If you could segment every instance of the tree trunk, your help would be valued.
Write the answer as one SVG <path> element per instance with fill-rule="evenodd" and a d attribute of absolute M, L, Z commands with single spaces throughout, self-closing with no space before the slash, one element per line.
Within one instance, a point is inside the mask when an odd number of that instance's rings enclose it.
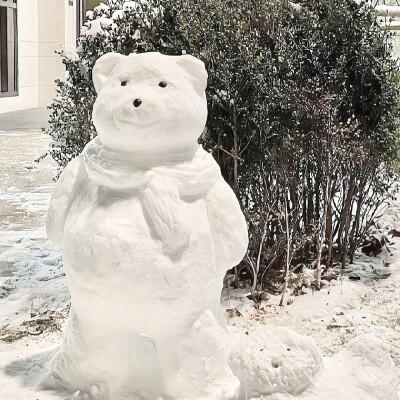
<path fill-rule="evenodd" d="M 286 300 L 287 289 L 288 285 L 289 271 L 290 266 L 291 248 L 291 241 L 289 231 L 288 212 L 287 197 L 287 193 L 285 190 L 284 204 L 285 202 L 285 211 L 286 233 L 286 263 L 285 274 L 283 291 L 282 296 L 280 302 L 280 306 L 283 306 Z"/>
<path fill-rule="evenodd" d="M 316 263 L 317 276 L 316 280 L 316 284 L 317 288 L 321 288 L 321 274 L 322 270 L 321 265 L 321 260 L 323 243 L 326 236 L 326 222 L 328 209 L 328 205 L 330 201 L 329 191 L 330 181 L 329 176 L 327 176 L 326 187 L 325 185 L 324 204 L 324 208 L 322 218 L 322 223 L 319 236 L 318 245 L 318 253 Z"/>
<path fill-rule="evenodd" d="M 341 246 L 341 260 L 342 268 L 344 268 L 346 264 L 347 259 L 348 247 L 348 235 L 350 223 L 351 212 L 352 204 L 355 188 L 355 175 L 351 174 L 350 179 L 349 186 L 345 202 L 344 207 L 342 211 L 340 221 L 339 238 Z M 343 239 L 341 236 L 344 234 Z"/>

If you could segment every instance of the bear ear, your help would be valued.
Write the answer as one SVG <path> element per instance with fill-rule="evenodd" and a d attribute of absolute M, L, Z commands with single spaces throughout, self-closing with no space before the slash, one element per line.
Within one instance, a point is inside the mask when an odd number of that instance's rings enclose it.
<path fill-rule="evenodd" d="M 178 64 L 193 78 L 193 82 L 197 91 L 201 94 L 203 94 L 207 86 L 207 81 L 208 75 L 205 66 L 204 62 L 193 56 L 189 55 L 183 55 L 181 56 L 177 56 Z"/>
<path fill-rule="evenodd" d="M 98 94 L 102 89 L 108 77 L 114 68 L 117 63 L 127 56 L 117 53 L 111 52 L 105 54 L 99 58 L 97 60 L 93 69 L 92 74 L 92 78 L 95 89 Z"/>

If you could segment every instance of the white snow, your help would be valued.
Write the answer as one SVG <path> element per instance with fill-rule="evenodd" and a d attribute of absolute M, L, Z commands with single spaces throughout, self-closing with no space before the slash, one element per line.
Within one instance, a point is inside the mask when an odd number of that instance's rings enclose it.
<path fill-rule="evenodd" d="M 88 20 L 92 20 L 94 15 L 94 12 L 92 10 L 88 10 L 86 13 L 86 17 Z"/>
<path fill-rule="evenodd" d="M 279 307 L 280 296 L 270 296 L 256 309 L 247 297 L 250 293 L 244 289 L 232 290 L 225 289 L 223 293 L 224 304 L 228 311 L 229 319 L 229 332 L 233 337 L 242 336 L 245 331 L 250 339 L 248 346 L 253 346 L 243 357 L 247 365 L 252 365 L 259 375 L 258 382 L 263 380 L 270 382 L 277 378 L 266 367 L 270 365 L 272 354 L 255 356 L 257 347 L 276 348 L 275 341 L 282 347 L 281 357 L 283 366 L 287 355 L 283 349 L 285 341 L 284 335 L 280 334 L 279 338 L 270 340 L 266 338 L 277 327 L 285 326 L 306 337 L 312 337 L 324 354 L 324 366 L 312 381 L 308 389 L 299 394 L 294 394 L 289 383 L 283 391 L 269 396 L 262 395 L 253 399 L 284 400 L 298 399 L 305 400 L 371 400 L 398 399 L 400 394 L 398 377 L 400 361 L 400 239 L 395 237 L 378 257 L 374 258 L 359 254 L 355 264 L 351 266 L 352 274 L 360 275 L 360 281 L 349 281 L 348 272 L 337 280 L 325 282 L 325 286 L 319 293 L 308 290 L 306 295 L 290 298 L 293 302 L 283 308 Z M 382 233 L 383 226 L 389 229 L 400 227 L 400 198 L 389 207 L 384 215 L 375 224 L 380 228 L 375 234 Z M 252 382 L 251 388 L 258 385 Z"/>
<path fill-rule="evenodd" d="M 134 10 L 135 10 L 139 7 L 141 7 L 141 3 L 146 4 L 146 2 L 142 0 L 143 1 L 126 1 L 123 5 L 123 11 Z"/>
<path fill-rule="evenodd" d="M 113 20 L 124 19 L 126 18 L 126 15 L 124 11 L 122 10 L 117 10 L 113 12 L 112 17 Z"/>
<path fill-rule="evenodd" d="M 94 11 L 100 14 L 101 13 L 107 12 L 110 8 L 107 4 L 103 3 L 99 3 L 101 4 L 99 5 L 94 8 Z"/>
<path fill-rule="evenodd" d="M 70 50 L 64 49 L 62 53 L 63 56 L 72 61 L 79 61 L 79 56 L 77 51 L 75 50 Z"/>
<path fill-rule="evenodd" d="M 34 399 L 47 400 L 58 398 L 48 393 L 34 395 L 33 387 L 36 378 L 43 372 L 44 362 L 53 351 L 56 343 L 60 340 L 61 326 L 68 313 L 69 295 L 64 275 L 60 265 L 61 251 L 48 240 L 44 227 L 45 217 L 50 201 L 52 183 L 51 178 L 55 172 L 54 166 L 46 159 L 39 164 L 32 161 L 43 154 L 48 142 L 43 133 L 31 132 L 0 132 L 0 168 L 3 174 L 0 183 L 0 342 L 0 399 L 30 400 Z"/>
<path fill-rule="evenodd" d="M 260 324 L 255 330 L 247 334 L 241 332 L 234 336 L 241 339 L 235 344 L 230 356 L 230 364 L 234 372 L 238 376 L 241 383 L 242 398 L 254 398 L 264 395 L 270 395 L 276 393 L 284 393 L 296 395 L 313 385 L 317 375 L 323 369 L 323 357 L 318 347 L 312 338 L 300 335 L 293 331 L 284 327 L 268 328 Z"/>
<path fill-rule="evenodd" d="M 87 21 L 83 27 L 81 29 L 81 34 L 82 34 L 86 36 L 95 36 L 103 33 L 105 28 L 111 25 L 112 25 L 113 21 L 112 19 L 103 17 L 100 17 L 96 19 L 91 21 Z"/>
<path fill-rule="evenodd" d="M 87 144 L 82 154 L 67 164 L 55 186 L 46 222 L 47 232 L 52 241 L 62 247 L 64 268 L 71 294 L 71 308 L 62 344 L 40 386 L 44 388 L 90 391 L 94 385 L 110 400 L 140 396 L 149 400 L 160 394 L 167 398 L 193 400 L 205 399 L 234 400 L 240 383 L 229 366 L 230 341 L 222 315 L 220 300 L 224 274 L 244 257 L 247 249 L 247 225 L 237 199 L 223 178 L 218 163 L 196 142 L 203 131 L 207 117 L 207 103 L 205 93 L 207 74 L 203 62 L 191 56 L 167 56 L 156 52 L 126 56 L 108 53 L 97 60 L 92 74 L 98 96 L 93 109 L 93 120 L 99 136 Z"/>
<path fill-rule="evenodd" d="M 123 5 L 123 6 L 122 10 L 128 12 L 136 11 L 139 13 L 141 11 L 145 11 L 147 14 L 150 10 L 152 18 L 162 16 L 163 14 L 164 9 L 162 5 L 160 5 L 157 7 L 150 7 L 149 9 L 149 2 L 146 0 L 141 0 L 137 1 L 126 1 Z M 143 23 L 148 27 L 152 26 L 151 25 L 150 21 L 146 18 L 145 17 L 142 21 L 143 16 L 138 20 Z M 138 14 L 134 15 L 138 18 Z M 147 7 L 143 7 L 144 4 Z"/>

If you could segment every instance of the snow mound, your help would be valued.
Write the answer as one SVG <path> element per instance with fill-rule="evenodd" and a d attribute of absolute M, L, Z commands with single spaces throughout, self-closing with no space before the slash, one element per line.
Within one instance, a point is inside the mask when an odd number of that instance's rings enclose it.
<path fill-rule="evenodd" d="M 230 356 L 230 366 L 241 383 L 241 399 L 258 400 L 399 400 L 396 389 L 399 383 L 398 375 L 395 364 L 390 355 L 388 346 L 379 339 L 370 334 L 363 334 L 349 341 L 346 348 L 334 356 L 323 358 L 319 349 L 313 339 L 301 335 L 285 327 L 269 328 L 259 324 L 254 330 L 246 335 L 242 334 L 238 340 Z"/>
<path fill-rule="evenodd" d="M 346 395 L 346 399 L 350 399 L 399 400 L 396 392 L 396 388 L 398 384 L 398 377 L 395 365 L 390 355 L 388 346 L 379 339 L 370 334 L 363 334 L 349 341 L 347 348 L 336 355 L 333 359 L 333 366 L 329 370 L 329 374 L 336 375 L 336 379 L 331 378 L 331 381 L 337 384 L 333 386 L 338 386 L 341 381 L 343 387 L 348 389 L 342 394 Z M 337 376 L 337 371 L 341 371 L 340 376 Z"/>
<path fill-rule="evenodd" d="M 269 328 L 261 325 L 255 331 L 242 337 L 235 346 L 230 356 L 230 365 L 234 373 L 239 379 L 241 383 L 242 397 L 248 399 L 264 395 L 271 395 L 275 393 L 299 394 L 312 385 L 314 378 L 323 367 L 323 357 L 313 338 L 303 336 L 285 327 Z"/>
<path fill-rule="evenodd" d="M 380 372 L 384 372 L 385 376 L 389 376 L 392 381 L 397 380 L 397 376 L 392 358 L 390 356 L 388 346 L 383 342 L 381 340 L 370 334 L 364 334 L 350 340 L 347 346 L 347 350 L 352 356 L 359 357 L 363 360 L 364 365 L 368 368 L 373 367 L 374 369 L 379 366 Z"/>
<path fill-rule="evenodd" d="M 298 396 L 276 393 L 271 397 L 257 396 L 253 400 L 263 400 L 398 400 L 396 389 L 398 382 L 398 378 L 395 365 L 389 353 L 387 346 L 380 340 L 370 334 L 363 334 L 349 341 L 346 348 L 334 356 L 324 358 L 324 368 L 315 383 Z"/>

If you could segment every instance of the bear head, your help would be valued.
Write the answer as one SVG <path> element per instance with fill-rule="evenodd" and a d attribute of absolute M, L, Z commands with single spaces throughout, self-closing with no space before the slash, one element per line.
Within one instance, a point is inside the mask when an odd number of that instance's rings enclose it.
<path fill-rule="evenodd" d="M 207 84 L 207 73 L 203 62 L 190 55 L 169 56 L 154 52 L 125 55 L 115 53 L 107 53 L 98 59 L 93 69 L 93 82 L 98 96 L 93 107 L 93 122 L 103 143 L 112 150 L 127 152 L 177 152 L 197 146 L 197 140 L 205 127 L 207 116 L 207 105 L 205 91 Z"/>

